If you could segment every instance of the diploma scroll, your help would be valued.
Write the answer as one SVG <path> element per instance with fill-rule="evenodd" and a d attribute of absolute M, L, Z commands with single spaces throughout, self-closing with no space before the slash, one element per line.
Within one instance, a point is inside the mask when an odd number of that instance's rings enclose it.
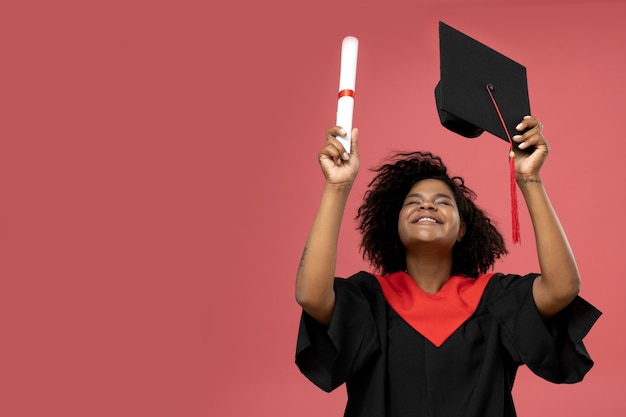
<path fill-rule="evenodd" d="M 346 152 L 350 153 L 351 136 L 353 116 L 354 102 L 358 49 L 358 38 L 351 36 L 346 36 L 342 42 L 340 76 L 336 124 L 344 129 L 348 134 L 343 137 L 338 136 L 337 138 L 344 146 Z"/>

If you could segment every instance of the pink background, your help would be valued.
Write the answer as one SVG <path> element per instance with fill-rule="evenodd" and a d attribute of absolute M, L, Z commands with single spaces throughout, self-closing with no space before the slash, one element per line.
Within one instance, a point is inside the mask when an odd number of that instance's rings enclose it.
<path fill-rule="evenodd" d="M 625 280 L 618 269 L 624 246 L 624 120 L 625 1 L 507 0 L 266 1 L 114 0 L 1 0 L 0 15 L 0 416 L 151 416 L 340 416 L 345 402 L 344 388 L 326 395 L 300 375 L 293 360 L 300 311 L 293 297 L 294 273 L 324 183 L 316 159 L 327 127 L 334 124 L 341 38 L 354 34 L 360 41 L 354 125 L 361 129 L 362 168 L 342 228 L 339 276 L 367 268 L 361 260 L 352 220 L 373 166 L 392 150 L 426 149 L 441 155 L 454 173 L 464 176 L 510 242 L 506 144 L 486 134 L 473 142 L 452 134 L 439 125 L 432 92 L 439 78 L 438 23 L 440 19 L 527 66 L 532 110 L 542 121 L 553 151 L 544 169 L 544 179 L 576 253 L 584 281 L 582 295 L 605 313 L 585 341 L 597 364 L 581 384 L 554 386 L 521 369 L 514 392 L 520 416 L 624 416 Z M 510 247 L 511 253 L 496 269 L 523 274 L 538 269 L 528 216 L 522 211 L 522 246 Z"/>

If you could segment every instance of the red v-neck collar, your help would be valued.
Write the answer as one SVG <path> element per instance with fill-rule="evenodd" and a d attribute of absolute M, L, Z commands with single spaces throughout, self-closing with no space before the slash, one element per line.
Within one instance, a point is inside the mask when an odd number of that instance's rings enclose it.
<path fill-rule="evenodd" d="M 484 274 L 475 279 L 462 276 L 453 276 L 448 279 L 437 293 L 431 295 L 422 290 L 412 278 L 406 272 L 397 272 L 386 276 L 375 275 L 381 287 L 385 299 L 392 309 L 412 327 L 435 345 L 439 347 L 475 312 L 488 282 L 494 274 Z"/>

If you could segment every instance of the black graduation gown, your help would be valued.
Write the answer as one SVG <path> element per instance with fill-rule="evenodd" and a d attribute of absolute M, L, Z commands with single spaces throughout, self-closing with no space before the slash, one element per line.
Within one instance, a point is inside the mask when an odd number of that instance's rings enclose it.
<path fill-rule="evenodd" d="M 495 274 L 486 287 L 476 310 L 441 346 L 437 347 L 406 323 L 386 302 L 377 279 L 363 270 L 348 279 L 335 278 L 336 303 L 330 324 L 325 327 L 303 312 L 297 342 L 296 363 L 303 374 L 322 390 L 329 392 L 346 382 L 348 400 L 345 417 L 511 417 L 516 415 L 511 392 L 518 367 L 523 364 L 540 377 L 555 383 L 574 383 L 580 381 L 594 364 L 581 341 L 602 313 L 579 296 L 565 309 L 545 322 L 540 316 L 532 299 L 532 283 L 537 274 L 527 276 Z"/>

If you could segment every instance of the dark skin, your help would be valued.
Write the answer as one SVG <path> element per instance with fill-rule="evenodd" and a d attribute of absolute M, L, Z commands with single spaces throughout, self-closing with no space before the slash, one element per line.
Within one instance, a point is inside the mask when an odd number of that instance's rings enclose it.
<path fill-rule="evenodd" d="M 421 289 L 431 294 L 436 293 L 451 276 L 453 264 L 452 249 L 456 242 L 463 238 L 465 226 L 462 222 L 451 190 L 443 181 L 432 179 L 425 179 L 415 184 L 406 196 L 398 217 L 398 228 L 400 239 L 406 249 L 407 272 L 416 282 Z"/>
<path fill-rule="evenodd" d="M 512 139 L 520 145 L 515 151 L 515 168 L 516 178 L 532 220 L 541 274 L 533 283 L 533 296 L 539 312 L 545 318 L 552 316 L 569 304 L 580 290 L 580 277 L 574 257 L 567 239 L 549 199 L 539 172 L 549 154 L 549 146 L 543 135 L 541 122 L 533 116 L 526 116 L 516 128 L 521 132 Z M 325 178 L 325 185 L 317 214 L 309 235 L 296 278 L 296 299 L 306 312 L 321 323 L 328 324 L 332 315 L 335 299 L 333 284 L 337 259 L 338 237 L 346 202 L 359 169 L 358 130 L 353 128 L 350 156 L 346 152 L 336 136 L 346 134 L 339 126 L 333 126 L 327 130 L 326 143 L 318 155 L 319 163 Z M 407 272 L 425 292 L 436 293 L 450 277 L 452 266 L 452 250 L 455 240 L 463 237 L 464 225 L 454 217 L 459 215 L 454 200 L 442 203 L 443 196 L 451 191 L 438 180 L 424 180 L 416 184 L 408 194 L 398 218 L 399 231 L 406 249 Z M 435 222 L 426 220 L 416 223 L 410 223 L 420 216 L 434 218 Z"/>

